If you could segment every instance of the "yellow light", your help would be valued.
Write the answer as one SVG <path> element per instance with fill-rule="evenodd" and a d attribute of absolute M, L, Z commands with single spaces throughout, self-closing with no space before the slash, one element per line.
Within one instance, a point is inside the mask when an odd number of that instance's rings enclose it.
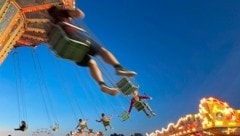
<path fill-rule="evenodd" d="M 223 125 L 223 121 L 215 121 L 215 126 L 222 126 Z"/>
<path fill-rule="evenodd" d="M 236 126 L 238 124 L 235 122 L 229 122 L 228 125 L 231 126 Z"/>

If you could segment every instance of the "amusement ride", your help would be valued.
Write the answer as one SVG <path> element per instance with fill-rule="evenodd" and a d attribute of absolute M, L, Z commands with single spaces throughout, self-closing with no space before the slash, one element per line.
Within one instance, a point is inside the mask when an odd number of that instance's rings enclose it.
<path fill-rule="evenodd" d="M 6 58 L 15 48 L 22 47 L 33 47 L 33 48 L 42 44 L 47 44 L 50 50 L 52 50 L 58 57 L 73 61 L 78 61 L 82 59 L 85 54 L 89 51 L 88 43 L 81 41 L 74 41 L 65 34 L 60 26 L 52 24 L 48 11 L 52 6 L 56 6 L 67 9 L 75 9 L 75 0 L 0 0 L 0 64 L 2 64 Z M 188 115 L 180 119 L 176 124 L 170 123 L 166 129 L 159 130 L 146 134 L 149 136 L 192 136 L 215 135 L 236 135 L 240 134 L 240 110 L 234 110 L 226 103 L 216 98 L 208 97 L 210 98 L 203 98 L 199 106 L 199 113 Z M 122 77 L 116 84 L 123 96 L 127 97 L 139 91 L 139 85 L 135 82 L 134 78 Z M 24 97 L 18 89 L 18 98 L 20 110 L 22 115 L 19 128 L 15 130 L 28 131 L 31 127 L 31 123 L 27 121 L 24 107 Z M 53 131 L 58 131 L 60 128 L 57 119 L 50 124 L 52 124 L 51 129 L 40 129 L 33 132 L 33 136 L 44 135 L 51 136 Z M 133 105 L 137 111 L 144 111 L 149 118 L 156 115 L 150 108 L 151 116 L 146 111 L 148 104 L 138 98 L 135 98 Z M 93 135 L 100 136 L 104 134 L 101 132 L 94 132 L 90 129 L 86 130 L 81 128 L 74 132 L 69 132 L 69 136 Z M 120 120 L 125 121 L 130 118 L 130 112 L 126 110 L 118 115 Z M 110 120 L 107 121 L 102 118 L 99 122 L 102 122 L 105 128 L 110 126 Z M 83 32 L 87 32 L 84 28 L 73 26 L 71 26 Z M 20 77 L 16 84 L 21 90 L 21 82 Z M 16 69 L 15 72 L 19 74 L 18 63 L 17 61 L 15 64 Z M 42 92 L 45 97 L 46 102 L 48 99 L 47 92 Z M 49 113 L 51 107 L 45 103 L 46 108 Z M 147 97 L 147 99 L 151 99 L 151 97 Z"/>

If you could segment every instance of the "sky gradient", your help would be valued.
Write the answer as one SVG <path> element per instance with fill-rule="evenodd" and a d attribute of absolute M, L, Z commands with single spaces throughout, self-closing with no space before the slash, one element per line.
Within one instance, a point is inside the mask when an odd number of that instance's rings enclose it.
<path fill-rule="evenodd" d="M 16 53 L 12 51 L 0 68 L 0 121 L 0 136 L 10 135 L 14 136 L 31 136 L 32 132 L 40 128 L 49 128 L 54 121 L 60 123 L 60 130 L 53 136 L 64 136 L 76 127 L 79 118 L 85 118 L 89 120 L 89 127 L 97 131 L 104 131 L 103 126 L 94 120 L 99 119 L 102 112 L 112 116 L 113 129 L 105 132 L 106 136 L 112 133 L 122 133 L 127 136 L 136 132 L 144 133 L 151 132 L 166 126 L 171 122 L 175 123 L 179 118 L 188 114 L 197 113 L 200 100 L 204 97 L 212 96 L 227 102 L 235 109 L 240 109 L 240 60 L 240 25 L 240 17 L 239 0 L 199 0 L 195 1 L 189 0 L 154 0 L 150 2 L 146 0 L 123 0 L 119 1 L 105 0 L 98 1 L 90 0 L 77 1 L 77 7 L 81 8 L 85 13 L 84 23 L 103 45 L 114 53 L 124 67 L 134 70 L 139 74 L 134 79 L 140 86 L 140 94 L 151 95 L 154 99 L 148 102 L 158 116 L 148 119 L 144 114 L 133 109 L 129 120 L 122 122 L 117 116 L 129 108 L 130 97 L 125 97 L 121 94 L 116 97 L 103 94 L 99 89 L 97 85 L 90 77 L 87 69 L 77 67 L 74 63 L 55 57 L 45 44 L 34 49 L 27 47 L 17 48 Z M 17 127 L 21 118 L 18 99 L 18 88 L 24 97 L 26 111 L 29 128 L 26 133 L 14 132 L 13 128 Z M 108 70 L 104 70 L 104 75 L 113 77 L 112 82 L 118 81 L 120 77 L 115 76 L 113 69 L 100 61 Z M 16 87 L 16 82 L 20 82 L 22 87 Z M 44 101 L 43 96 L 49 98 Z M 16 70 L 20 71 L 15 75 Z M 13 66 L 17 63 L 17 67 Z"/>

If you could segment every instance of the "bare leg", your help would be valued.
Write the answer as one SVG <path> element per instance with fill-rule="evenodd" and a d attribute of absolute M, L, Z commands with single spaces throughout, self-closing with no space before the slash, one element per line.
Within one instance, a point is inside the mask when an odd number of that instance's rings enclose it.
<path fill-rule="evenodd" d="M 145 109 L 145 107 L 143 110 L 147 117 L 150 118 L 150 116 Z"/>
<path fill-rule="evenodd" d="M 101 71 L 100 70 L 98 66 L 97 65 L 96 61 L 92 59 L 88 62 L 88 64 L 91 76 L 98 82 L 104 82 Z"/>
<path fill-rule="evenodd" d="M 99 54 L 103 59 L 105 62 L 111 65 L 116 68 L 116 73 L 119 75 L 127 76 L 128 77 L 132 77 L 136 75 L 136 72 L 132 71 L 129 71 L 123 68 L 120 64 L 116 57 L 109 51 L 106 49 L 102 47 L 101 52 L 100 50 Z"/>
<path fill-rule="evenodd" d="M 153 116 L 155 116 L 156 115 L 148 104 L 146 102 L 146 108 L 150 111 Z"/>
<path fill-rule="evenodd" d="M 16 131 L 21 130 L 19 131 L 24 131 L 24 128 L 18 128 L 14 129 Z"/>
<path fill-rule="evenodd" d="M 122 68 L 119 62 L 115 56 L 109 51 L 100 45 L 100 44 L 90 37 L 87 36 L 80 33 L 78 33 L 78 34 L 70 36 L 72 38 L 79 41 L 86 42 L 94 47 L 95 45 L 97 49 L 95 50 L 99 53 L 97 54 L 102 57 L 105 62 L 111 65 L 116 68 L 116 73 L 119 75 L 127 76 L 128 77 L 132 77 L 136 75 L 136 72 L 132 71 L 128 71 L 128 70 Z M 99 49 L 100 48 L 102 49 Z"/>
<path fill-rule="evenodd" d="M 96 81 L 99 83 L 104 83 L 104 82 L 101 71 L 100 70 L 98 66 L 97 65 L 96 61 L 92 59 L 88 62 L 88 65 L 90 72 L 91 75 L 95 80 Z M 111 88 L 107 86 L 104 84 L 100 84 L 101 88 L 102 91 L 111 95 L 113 95 L 113 96 L 118 94 L 119 90 L 116 88 Z"/>
<path fill-rule="evenodd" d="M 112 128 L 112 126 L 110 122 L 109 126 L 111 130 Z"/>
<path fill-rule="evenodd" d="M 99 53 L 99 54 L 103 59 L 104 61 L 113 66 L 118 65 L 119 65 L 119 62 L 116 58 L 111 52 L 106 49 L 102 47 L 102 49 Z"/>

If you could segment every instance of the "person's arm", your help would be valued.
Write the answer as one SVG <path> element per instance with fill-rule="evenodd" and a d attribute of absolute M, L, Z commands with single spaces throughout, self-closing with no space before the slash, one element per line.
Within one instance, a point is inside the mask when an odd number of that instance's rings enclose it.
<path fill-rule="evenodd" d="M 151 99 L 151 97 L 147 96 L 139 96 L 140 101 L 142 99 Z"/>
<path fill-rule="evenodd" d="M 79 126 L 79 124 L 78 124 L 75 129 L 77 129 Z"/>
<path fill-rule="evenodd" d="M 73 10 L 67 10 L 68 13 L 71 18 L 84 18 L 85 16 L 84 12 L 81 10 L 77 8 Z"/>
<path fill-rule="evenodd" d="M 102 122 L 102 118 L 101 120 L 95 120 L 98 122 Z"/>

